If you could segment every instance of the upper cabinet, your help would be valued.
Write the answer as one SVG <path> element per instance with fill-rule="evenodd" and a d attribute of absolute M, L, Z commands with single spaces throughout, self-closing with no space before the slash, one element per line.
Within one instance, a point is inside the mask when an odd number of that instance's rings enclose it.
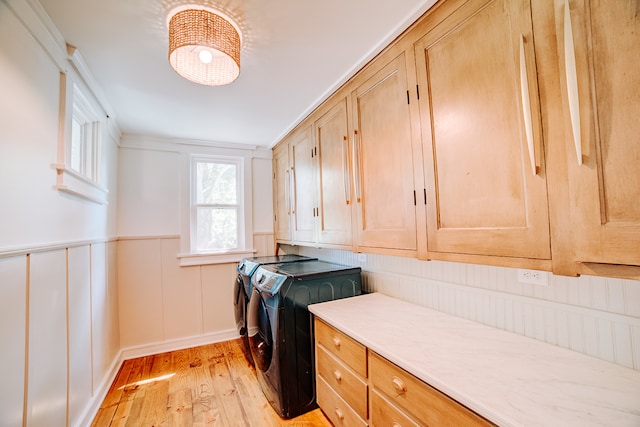
<path fill-rule="evenodd" d="M 556 0 L 556 16 L 558 32 L 558 53 L 563 86 L 567 154 L 568 192 L 576 261 L 592 263 L 640 265 L 640 4 L 635 0 L 597 1 L 579 0 Z"/>
<path fill-rule="evenodd" d="M 311 126 L 307 125 L 298 128 L 285 140 L 276 147 L 273 154 L 274 184 L 274 227 L 276 238 L 279 242 L 315 242 L 315 169 L 312 157 L 313 145 L 313 135 Z"/>
<path fill-rule="evenodd" d="M 525 0 L 478 0 L 467 2 L 432 29 L 415 44 L 415 52 L 420 98 L 420 107 L 427 203 L 428 245 L 429 257 L 444 257 L 439 253 L 483 255 L 549 260 L 551 256 L 544 157 L 530 3 Z"/>
<path fill-rule="evenodd" d="M 403 51 L 398 53 L 392 50 L 377 59 L 355 83 L 351 93 L 351 111 L 353 118 L 353 129 L 354 147 L 353 151 L 356 228 L 355 235 L 357 248 L 380 248 L 417 251 L 416 218 L 416 194 L 414 182 L 414 164 L 416 140 L 413 136 L 408 75 L 407 54 Z"/>
<path fill-rule="evenodd" d="M 277 240 L 284 242 L 291 242 L 290 216 L 291 214 L 290 203 L 290 186 L 291 182 L 290 175 L 289 155 L 288 144 L 282 143 L 273 150 L 273 176 L 274 180 L 273 189 L 274 219 L 274 230 Z"/>
<path fill-rule="evenodd" d="M 277 241 L 434 259 L 547 270 L 566 275 L 587 274 L 640 278 L 640 49 L 640 7 L 637 0 L 441 0 L 297 127 L 274 151 L 276 222 Z"/>
<path fill-rule="evenodd" d="M 274 203 L 276 211 L 275 220 L 276 241 L 285 243 L 306 244 L 320 244 L 333 247 L 351 248 L 352 244 L 351 220 L 353 191 L 351 187 L 350 147 L 347 124 L 347 103 L 344 97 L 332 103 L 326 104 L 297 128 L 274 149 Z"/>
<path fill-rule="evenodd" d="M 291 191 L 291 225 L 292 239 L 301 242 L 315 242 L 316 192 L 315 166 L 314 159 L 314 144 L 313 133 L 311 125 L 305 125 L 295 131 L 288 140 L 290 165 Z"/>
<path fill-rule="evenodd" d="M 350 156 L 347 120 L 347 104 L 345 98 L 340 98 L 337 102 L 330 104 L 330 108 L 314 122 L 315 139 L 314 156 L 316 160 L 318 193 L 316 214 L 317 218 L 318 242 L 331 245 L 344 245 L 351 246 L 352 242 L 351 213 L 351 204 L 353 197 L 350 176 Z"/>

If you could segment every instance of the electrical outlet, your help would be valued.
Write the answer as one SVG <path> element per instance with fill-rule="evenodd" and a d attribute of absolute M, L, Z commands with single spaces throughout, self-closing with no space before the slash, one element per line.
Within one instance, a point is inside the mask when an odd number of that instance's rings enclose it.
<path fill-rule="evenodd" d="M 518 269 L 518 282 L 525 284 L 531 284 L 543 286 L 548 286 L 548 273 L 543 271 L 533 270 Z"/>
<path fill-rule="evenodd" d="M 367 254 L 362 253 L 358 254 L 358 261 L 363 264 L 366 264 L 367 260 L 366 255 Z"/>

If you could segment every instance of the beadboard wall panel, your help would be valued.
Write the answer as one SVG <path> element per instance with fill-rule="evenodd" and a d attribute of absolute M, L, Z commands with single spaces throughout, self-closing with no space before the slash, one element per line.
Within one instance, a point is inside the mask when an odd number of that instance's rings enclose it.
<path fill-rule="evenodd" d="M 286 246 L 282 249 L 287 253 L 297 253 L 343 264 L 359 266 L 363 269 L 363 287 L 366 292 L 379 292 L 433 309 L 563 347 L 640 371 L 640 281 L 590 276 L 572 277 L 556 276 L 549 273 L 547 286 L 518 283 L 517 269 L 437 261 L 420 261 L 415 259 L 371 254 L 355 254 L 347 251 Z"/>

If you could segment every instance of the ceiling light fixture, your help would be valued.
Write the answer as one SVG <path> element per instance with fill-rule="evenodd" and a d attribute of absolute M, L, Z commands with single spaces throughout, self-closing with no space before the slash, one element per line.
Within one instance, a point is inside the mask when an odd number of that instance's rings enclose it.
<path fill-rule="evenodd" d="M 218 12 L 200 7 L 189 7 L 177 11 L 172 14 L 169 21 L 169 62 L 176 72 L 183 77 L 196 83 L 213 86 L 223 85 L 233 82 L 240 74 L 240 48 L 241 42 L 239 32 L 232 22 Z"/>

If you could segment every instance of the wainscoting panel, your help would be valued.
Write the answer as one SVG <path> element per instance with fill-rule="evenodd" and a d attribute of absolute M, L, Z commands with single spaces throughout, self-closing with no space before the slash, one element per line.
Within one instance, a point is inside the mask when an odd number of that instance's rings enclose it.
<path fill-rule="evenodd" d="M 69 420 L 78 420 L 86 406 L 90 401 L 93 393 L 92 378 L 91 354 L 92 320 L 91 316 L 92 306 L 92 280 L 91 247 L 87 245 L 68 249 L 68 322 L 69 338 L 68 357 L 69 379 L 69 393 L 68 400 Z"/>
<path fill-rule="evenodd" d="M 358 254 L 337 250 L 284 246 L 284 252 L 312 256 L 346 265 L 360 266 L 363 270 L 363 287 L 368 292 L 379 292 L 433 309 L 563 347 L 640 371 L 640 281 L 591 276 L 571 277 L 558 276 L 548 273 L 548 286 L 518 283 L 517 269 L 437 261 L 421 261 L 409 258 L 367 254 Z"/>
<path fill-rule="evenodd" d="M 179 251 L 179 239 L 162 239 L 162 294 L 163 300 L 162 304 L 163 310 L 163 340 L 169 340 L 197 335 L 202 333 L 202 306 L 200 302 L 202 298 L 200 274 L 200 267 L 179 267 L 176 255 Z"/>
<path fill-rule="evenodd" d="M 66 294 L 67 276 L 67 250 L 62 249 L 46 252 L 30 254 L 29 298 L 28 351 L 27 426 L 64 426 L 67 421 L 67 318 Z"/>
<path fill-rule="evenodd" d="M 118 250 L 118 275 L 120 318 L 120 329 L 121 347 L 127 347 L 137 345 L 141 343 L 162 341 L 164 339 L 163 304 L 161 280 L 162 273 L 161 239 L 147 239 L 143 240 L 120 240 Z"/>
<path fill-rule="evenodd" d="M 0 363 L 2 375 L 2 382 L 0 386 L 0 425 L 9 427 L 22 426 L 25 385 L 25 368 L 27 288 L 26 284 L 27 260 L 26 255 L 7 258 L 0 258 L 0 340 L 2 344 L 2 351 L 0 351 Z"/>

